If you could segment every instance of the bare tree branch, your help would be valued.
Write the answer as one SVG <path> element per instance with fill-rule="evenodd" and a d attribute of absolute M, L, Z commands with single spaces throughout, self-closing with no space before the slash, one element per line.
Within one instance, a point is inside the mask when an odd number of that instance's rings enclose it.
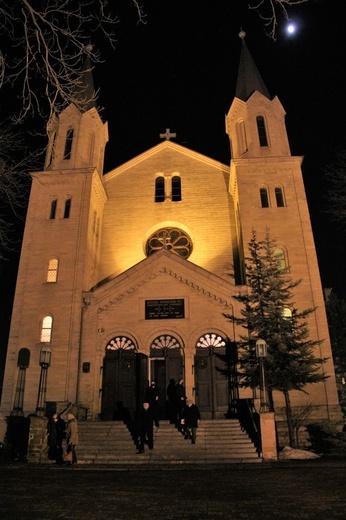
<path fill-rule="evenodd" d="M 258 1 L 253 0 L 249 5 L 249 9 L 257 11 L 257 12 L 264 23 L 266 34 L 272 39 L 276 40 L 276 33 L 278 22 L 278 18 L 279 14 L 283 15 L 286 20 L 290 20 L 287 8 L 294 6 L 292 5 L 302 4 L 307 2 L 310 0 L 256 0 Z"/>
<path fill-rule="evenodd" d="M 40 113 L 46 108 L 38 92 L 44 92 L 45 100 L 48 104 L 49 117 L 59 112 L 61 108 L 72 102 L 78 105 L 80 101 L 80 91 L 76 97 L 76 85 L 81 88 L 83 75 L 82 65 L 87 57 L 95 64 L 101 61 L 100 51 L 92 45 L 92 39 L 100 36 L 114 48 L 116 41 L 113 29 L 117 19 L 107 9 L 108 2 L 104 0 L 82 0 L 78 2 L 71 0 L 3 0 L 0 10 L 0 31 L 9 42 L 8 48 L 12 47 L 13 53 L 0 56 L 0 85 L 6 83 L 12 84 L 20 82 L 21 88 L 20 94 L 23 104 L 19 114 L 13 118 L 19 123 L 29 114 Z"/>
<path fill-rule="evenodd" d="M 114 29 L 118 19 L 112 12 L 116 11 L 116 6 L 108 0 L 0 0 L 0 31 L 2 48 L 0 52 L 0 88 L 3 88 L 4 96 L 13 110 L 11 117 L 12 122 L 21 123 L 29 116 L 41 115 L 44 121 L 48 121 L 47 130 L 51 127 L 60 111 L 66 106 L 72 103 L 83 110 L 85 104 L 96 100 L 96 93 L 91 93 L 83 81 L 85 73 L 90 70 L 93 64 L 102 62 L 101 51 L 94 43 L 98 41 L 101 46 L 106 42 L 111 48 L 115 48 L 116 40 Z M 11 224 L 8 220 L 18 215 L 27 203 L 26 195 L 29 184 L 28 170 L 37 167 L 36 159 L 42 151 L 32 154 L 13 129 L 8 127 L 7 123 L 0 125 L 0 259 L 5 251 L 11 249 Z M 135 8 L 138 23 L 145 23 L 145 14 L 138 0 L 128 0 L 130 6 Z M 35 131 L 38 135 L 42 126 L 35 118 Z M 19 105 L 15 103 L 18 97 L 20 101 Z"/>
<path fill-rule="evenodd" d="M 27 198 L 29 186 L 29 176 L 28 171 L 32 168 L 37 168 L 39 159 L 43 150 L 33 153 L 29 152 L 24 140 L 19 133 L 17 127 L 15 130 L 5 123 L 0 123 L 0 259 L 5 257 L 7 251 L 11 250 L 14 246 L 14 242 L 11 234 L 13 217 L 22 218 L 24 213 L 23 210 L 27 205 Z"/>

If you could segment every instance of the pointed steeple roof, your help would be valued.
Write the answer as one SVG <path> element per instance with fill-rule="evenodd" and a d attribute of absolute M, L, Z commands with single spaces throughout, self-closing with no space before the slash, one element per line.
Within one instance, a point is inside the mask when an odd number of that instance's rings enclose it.
<path fill-rule="evenodd" d="M 74 93 L 76 100 L 79 109 L 85 112 L 94 107 L 96 108 L 96 96 L 93 79 L 91 62 L 88 56 L 84 62 L 81 72 L 79 80 L 75 87 L 75 93 Z"/>
<path fill-rule="evenodd" d="M 259 92 L 269 99 L 271 99 L 269 92 L 261 76 L 249 51 L 246 45 L 245 40 L 246 33 L 242 31 L 238 34 L 242 41 L 242 45 L 236 88 L 236 92 L 235 94 L 238 99 L 245 101 L 252 95 L 255 90 Z"/>

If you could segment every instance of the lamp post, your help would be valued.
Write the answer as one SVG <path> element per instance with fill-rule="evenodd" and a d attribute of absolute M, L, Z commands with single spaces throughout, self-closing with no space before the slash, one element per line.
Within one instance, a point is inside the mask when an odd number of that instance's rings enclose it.
<path fill-rule="evenodd" d="M 268 346 L 263 339 L 258 339 L 256 342 L 256 356 L 259 361 L 260 375 L 260 412 L 270 412 L 270 406 L 267 387 L 266 380 L 266 376 L 264 360 L 267 356 L 267 352 Z"/>
<path fill-rule="evenodd" d="M 39 363 L 41 367 L 40 379 L 39 384 L 37 401 L 36 410 L 36 415 L 43 417 L 45 414 L 45 404 L 47 384 L 47 372 L 50 365 L 51 357 L 51 349 L 49 345 L 46 345 L 41 348 L 40 355 Z"/>

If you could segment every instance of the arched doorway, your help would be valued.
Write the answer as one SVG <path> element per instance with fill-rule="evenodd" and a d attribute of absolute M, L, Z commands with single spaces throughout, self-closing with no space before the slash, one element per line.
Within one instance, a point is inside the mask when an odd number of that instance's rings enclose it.
<path fill-rule="evenodd" d="M 195 382 L 195 399 L 203 418 L 224 418 L 228 411 L 229 399 L 229 369 L 228 358 L 227 339 L 213 333 L 207 333 L 200 337 L 196 345 L 196 351 L 194 364 Z"/>
<path fill-rule="evenodd" d="M 156 384 L 160 391 L 159 408 L 159 418 L 164 419 L 169 419 L 169 414 L 166 391 L 169 383 L 171 379 L 174 379 L 177 384 L 179 378 L 184 376 L 183 351 L 182 347 L 178 339 L 171 335 L 163 334 L 154 339 L 150 348 L 150 379 L 155 380 Z"/>
<path fill-rule="evenodd" d="M 132 417 L 134 417 L 144 390 L 147 379 L 147 357 L 142 354 L 137 354 L 137 348 L 133 341 L 129 337 L 123 336 L 116 336 L 106 345 L 104 361 L 103 362 L 103 381 L 102 388 L 101 417 L 102 420 L 112 420 L 117 407 L 117 403 L 121 402 L 124 407 L 128 409 Z"/>

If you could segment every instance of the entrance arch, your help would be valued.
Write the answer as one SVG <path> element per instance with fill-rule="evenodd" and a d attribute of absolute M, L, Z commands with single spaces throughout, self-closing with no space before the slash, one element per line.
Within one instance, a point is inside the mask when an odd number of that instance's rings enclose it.
<path fill-rule="evenodd" d="M 150 347 L 150 379 L 155 380 L 156 384 L 160 391 L 160 396 L 158 408 L 159 418 L 164 419 L 170 418 L 170 412 L 167 400 L 167 386 L 172 378 L 177 383 L 180 377 L 184 377 L 184 361 L 182 345 L 178 339 L 172 335 L 166 334 L 162 334 L 153 340 Z"/>
<path fill-rule="evenodd" d="M 103 363 L 103 380 L 102 387 L 101 420 L 112 420 L 117 407 L 117 403 L 121 402 L 124 407 L 127 408 L 133 417 L 139 405 L 140 396 L 144 387 L 147 376 L 147 357 L 137 353 L 137 347 L 131 338 L 124 336 L 116 336 L 107 343 L 105 350 L 105 355 Z"/>
<path fill-rule="evenodd" d="M 214 333 L 207 333 L 200 337 L 196 345 L 196 350 L 194 363 L 195 383 L 195 399 L 203 418 L 224 418 L 228 410 L 229 397 L 228 358 L 228 348 L 227 350 L 228 339 Z"/>

